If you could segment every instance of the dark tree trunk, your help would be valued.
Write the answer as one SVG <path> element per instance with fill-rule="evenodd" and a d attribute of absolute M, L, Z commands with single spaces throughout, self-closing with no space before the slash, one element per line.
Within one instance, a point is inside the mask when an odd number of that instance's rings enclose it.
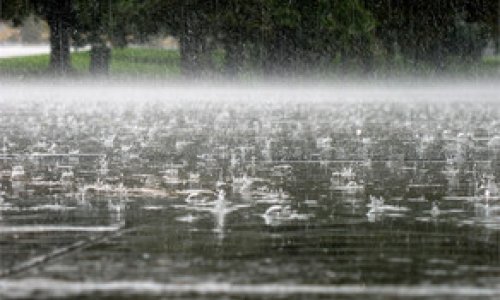
<path fill-rule="evenodd" d="M 182 21 L 180 41 L 181 69 L 182 74 L 187 77 L 195 77 L 199 75 L 201 60 L 202 59 L 203 37 L 201 33 L 201 21 L 195 6 L 193 5 L 187 5 L 183 7 L 182 16 Z"/>
<path fill-rule="evenodd" d="M 108 38 L 108 35 L 106 23 L 110 21 L 105 18 L 106 13 L 111 14 L 111 1 L 106 4 L 103 1 L 96 1 L 92 7 L 92 23 L 89 37 L 89 41 L 91 45 L 90 56 L 89 72 L 94 75 L 108 75 L 109 71 L 111 54 L 111 49 L 107 46 Z"/>
<path fill-rule="evenodd" d="M 297 49 L 294 43 L 294 33 L 292 30 L 284 28 L 277 28 L 267 40 L 263 41 L 263 45 L 265 50 L 264 58 L 263 71 L 265 76 L 271 76 L 296 75 L 297 71 L 294 68 L 294 62 L 296 61 Z"/>
<path fill-rule="evenodd" d="M 496 21 L 494 33 L 495 55 L 500 55 L 500 0 L 497 4 L 496 13 Z"/>
<path fill-rule="evenodd" d="M 235 76 L 241 71 L 243 59 L 244 59 L 243 54 L 244 49 L 243 48 L 242 42 L 239 36 L 231 36 L 231 33 L 229 33 L 230 37 L 226 40 L 224 44 L 225 56 L 224 66 L 225 70 L 224 70 L 227 76 Z"/>
<path fill-rule="evenodd" d="M 191 77 L 196 75 L 197 65 L 198 65 L 197 61 L 196 50 L 196 43 L 194 42 L 194 38 L 190 33 L 185 32 L 181 35 L 180 40 L 181 69 L 182 75 L 187 77 Z"/>
<path fill-rule="evenodd" d="M 213 20 L 211 20 L 210 15 L 215 6 L 211 1 L 201 1 L 185 0 L 180 12 L 181 17 L 179 43 L 180 43 L 181 67 L 182 74 L 187 77 L 198 77 L 206 75 L 212 70 L 214 65 L 212 56 L 214 48 L 214 27 Z"/>
<path fill-rule="evenodd" d="M 91 48 L 90 55 L 90 63 L 89 70 L 91 74 L 98 75 L 108 75 L 109 71 L 111 55 L 111 50 L 102 39 L 98 39 L 97 41 L 93 43 Z"/>
<path fill-rule="evenodd" d="M 262 42 L 263 52 L 262 65 L 262 69 L 264 76 L 268 77 L 277 76 L 280 72 L 282 56 L 281 53 L 281 44 L 280 39 L 281 37 L 278 32 L 273 32 L 271 36 L 267 37 Z"/>
<path fill-rule="evenodd" d="M 64 74 L 71 70 L 70 49 L 71 15 L 71 0 L 61 1 L 58 7 L 50 8 L 47 13 L 47 20 L 50 31 L 50 44 L 51 50 L 49 67 L 54 73 Z"/>
<path fill-rule="evenodd" d="M 264 76 L 269 77 L 276 76 L 279 72 L 279 54 L 275 44 L 273 43 L 269 43 L 264 46 L 265 47 L 265 51 L 263 59 L 262 68 L 262 69 Z"/>

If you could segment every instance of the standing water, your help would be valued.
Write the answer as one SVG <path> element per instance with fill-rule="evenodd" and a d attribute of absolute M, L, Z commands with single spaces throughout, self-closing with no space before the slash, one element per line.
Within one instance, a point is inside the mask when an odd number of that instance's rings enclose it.
<path fill-rule="evenodd" d="M 0 204 L 0 299 L 34 298 L 39 299 L 71 298 L 180 299 L 236 299 L 289 298 L 293 299 L 468 298 L 499 299 L 500 293 L 500 199 L 496 186 L 500 178 L 500 100 L 498 87 L 486 84 L 458 88 L 454 85 L 400 87 L 352 86 L 260 86 L 220 87 L 157 86 L 129 88 L 117 85 L 105 86 L 2 86 L 0 122 L 4 142 L 0 162 L 1 181 Z"/>

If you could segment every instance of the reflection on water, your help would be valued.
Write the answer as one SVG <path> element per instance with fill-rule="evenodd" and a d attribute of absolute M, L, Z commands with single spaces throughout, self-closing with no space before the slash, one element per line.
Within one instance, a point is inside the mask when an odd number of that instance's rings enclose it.
<path fill-rule="evenodd" d="M 50 296 L 95 293 L 156 295 L 165 293 L 216 295 L 220 294 L 261 296 L 272 294 L 296 296 L 301 294 L 330 295 L 385 295 L 401 296 L 402 286 L 409 296 L 497 296 L 500 271 L 499 250 L 500 203 L 483 204 L 468 198 L 444 199 L 437 203 L 355 198 L 351 196 L 309 200 L 291 198 L 282 204 L 271 204 L 219 192 L 215 201 L 201 205 L 186 204 L 184 198 L 88 199 L 93 205 L 79 205 L 77 200 L 66 199 L 66 205 L 56 204 L 53 198 L 41 199 L 19 206 L 4 201 L 0 207 L 1 218 L 0 225 L 2 262 L 2 270 L 14 268 L 35 253 L 43 250 L 48 253 L 58 248 L 93 235 L 101 235 L 127 228 L 133 230 L 34 268 L 29 268 L 13 277 L 18 278 L 49 278 L 30 283 L 30 289 L 21 288 L 26 281 L 0 280 L 0 294 L 42 292 Z M 85 285 L 51 281 L 53 278 L 75 281 L 86 280 Z M 438 205 L 439 214 L 432 213 Z"/>

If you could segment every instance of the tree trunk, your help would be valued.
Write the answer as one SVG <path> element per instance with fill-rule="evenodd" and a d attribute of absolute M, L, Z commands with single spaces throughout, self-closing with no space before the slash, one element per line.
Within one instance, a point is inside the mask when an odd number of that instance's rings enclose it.
<path fill-rule="evenodd" d="M 280 35 L 276 32 L 274 32 L 261 41 L 262 43 L 263 54 L 262 55 L 262 69 L 264 76 L 268 77 L 272 77 L 278 75 L 281 63 L 281 58 Z"/>
<path fill-rule="evenodd" d="M 500 55 L 500 0 L 497 0 L 493 6 L 491 7 L 493 12 L 492 14 L 491 27 L 492 29 L 494 53 L 496 55 Z"/>
<path fill-rule="evenodd" d="M 181 70 L 182 75 L 188 77 L 193 77 L 196 73 L 196 67 L 197 63 L 196 54 L 193 38 L 189 33 L 183 32 L 180 38 L 180 42 Z"/>
<path fill-rule="evenodd" d="M 179 40 L 180 44 L 181 66 L 181 71 L 184 76 L 189 77 L 198 77 L 209 74 L 213 67 L 213 61 L 212 56 L 215 43 L 208 38 L 213 31 L 213 26 L 210 22 L 208 15 L 207 7 L 195 2 L 186 0 L 181 9 L 182 20 Z"/>
<path fill-rule="evenodd" d="M 51 50 L 49 68 L 54 72 L 60 74 L 64 74 L 71 70 L 70 51 L 70 38 L 71 24 L 70 20 L 71 8 L 71 1 L 63 1 L 57 11 L 55 10 L 50 10 L 47 15 L 47 20 L 50 31 L 50 46 Z"/>
<path fill-rule="evenodd" d="M 497 10 L 496 19 L 497 17 L 495 28 L 494 45 L 495 43 L 495 53 L 496 55 L 500 55 L 500 1 L 498 1 L 497 6 Z"/>
<path fill-rule="evenodd" d="M 90 53 L 90 61 L 89 70 L 91 74 L 98 75 L 109 75 L 109 70 L 111 55 L 111 50 L 102 39 L 99 38 L 96 42 L 93 43 Z"/>
<path fill-rule="evenodd" d="M 192 5 L 187 5 L 183 7 L 182 16 L 182 23 L 180 41 L 181 69 L 182 74 L 187 77 L 196 77 L 198 74 L 200 62 L 200 46 L 200 21 L 197 15 L 196 8 Z"/>
<path fill-rule="evenodd" d="M 241 39 L 237 33 L 233 35 L 229 32 L 229 38 L 225 41 L 224 45 L 225 55 L 224 66 L 225 70 L 224 70 L 227 76 L 236 76 L 241 71 L 242 67 L 243 57 L 243 53 L 244 49 L 243 48 Z"/>

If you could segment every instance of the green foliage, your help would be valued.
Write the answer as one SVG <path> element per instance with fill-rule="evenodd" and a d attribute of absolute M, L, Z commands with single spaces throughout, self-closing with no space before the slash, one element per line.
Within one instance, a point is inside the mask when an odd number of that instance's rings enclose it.
<path fill-rule="evenodd" d="M 152 36 L 169 34 L 178 38 L 180 45 L 180 68 L 187 74 L 226 72 L 231 75 L 263 72 L 267 74 L 341 71 L 342 73 L 354 71 L 364 73 L 376 70 L 421 69 L 449 70 L 465 61 L 472 66 L 478 63 L 483 48 L 489 42 L 493 42 L 498 49 L 500 1 L 494 0 L 453 0 L 447 1 L 425 0 L 416 1 L 392 0 L 166 0 L 64 0 L 71 5 L 70 16 L 65 17 L 65 22 L 71 22 L 74 43 L 78 45 L 89 44 L 104 47 L 110 44 L 116 48 L 125 47 L 129 42 L 138 43 L 146 41 Z M 0 2 L 2 18 L 19 22 L 27 13 L 34 12 L 47 18 L 58 11 L 61 1 L 54 0 L 13 0 Z M 495 66 L 491 62 L 485 66 Z"/>
<path fill-rule="evenodd" d="M 225 1 L 217 12 L 217 26 L 216 31 L 218 35 L 214 38 L 225 48 L 227 69 L 242 69 L 256 67 L 270 73 L 304 71 L 306 67 L 319 68 L 331 68 L 336 58 L 340 56 L 344 58 L 357 55 L 364 58 L 370 56 L 371 46 L 375 23 L 371 15 L 358 0 L 343 0 L 339 1 L 327 0 L 310 1 L 300 0 L 282 1 L 276 0 L 244 1 Z"/>
<path fill-rule="evenodd" d="M 490 18 L 498 18 L 498 8 L 494 8 L 494 1 L 464 0 L 437 1 L 433 0 L 410 1 L 393 0 L 365 0 L 366 6 L 373 14 L 376 20 L 376 36 L 386 51 L 385 55 L 390 60 L 399 57 L 415 64 L 429 63 L 439 70 L 444 69 L 453 64 L 453 60 L 457 57 L 464 60 L 477 61 L 488 39 L 492 38 L 493 29 Z"/>
<path fill-rule="evenodd" d="M 0 0 L 0 20 L 10 20 L 16 26 L 21 24 L 24 18 L 25 18 L 29 15 L 31 11 L 31 7 L 27 1 L 23 0 Z"/>
<path fill-rule="evenodd" d="M 108 42 L 118 47 L 123 47 L 129 42 L 143 42 L 151 34 L 159 31 L 159 27 L 155 27 L 151 21 L 150 15 L 154 10 L 154 1 L 124 0 L 73 0 L 73 7 L 77 17 L 73 25 L 74 29 L 74 33 L 73 38 L 81 44 Z"/>

